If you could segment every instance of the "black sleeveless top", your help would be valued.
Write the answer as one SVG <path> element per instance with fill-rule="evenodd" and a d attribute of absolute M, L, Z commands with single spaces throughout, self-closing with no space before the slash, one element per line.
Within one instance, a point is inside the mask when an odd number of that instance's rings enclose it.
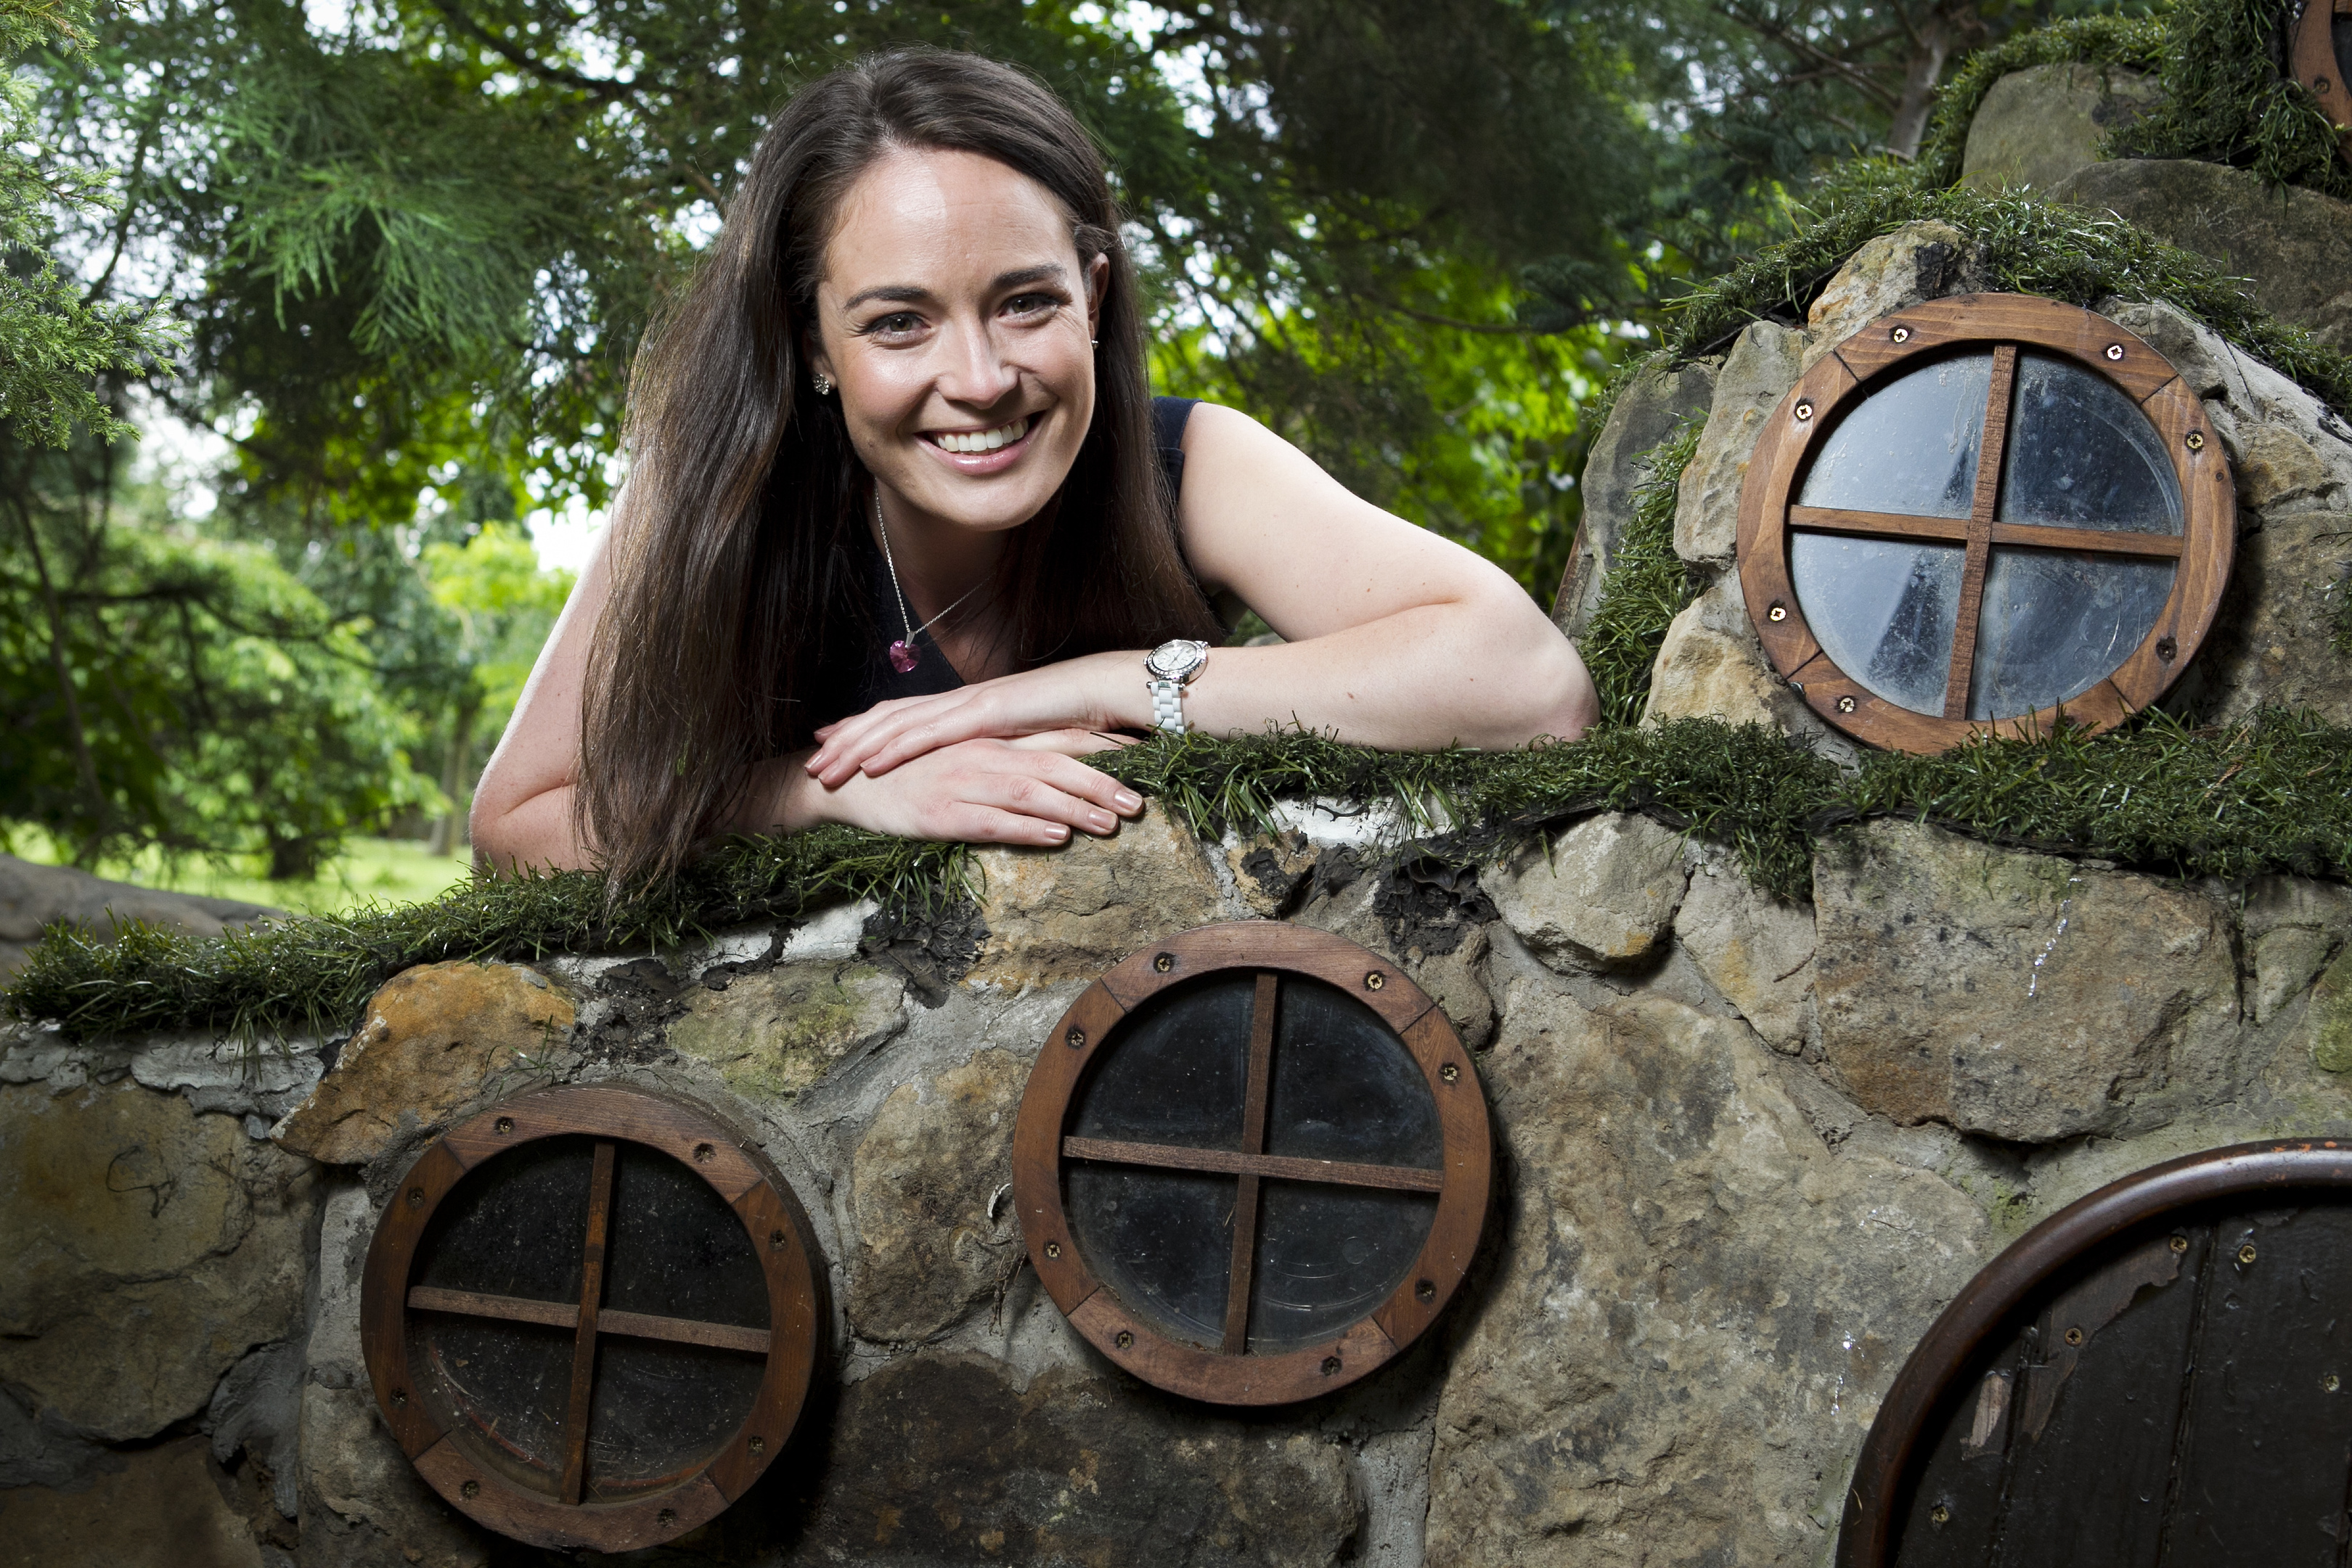
<path fill-rule="evenodd" d="M 965 683 L 925 628 L 919 628 L 913 643 L 921 657 L 911 671 L 899 672 L 888 662 L 887 647 L 905 627 L 905 618 L 885 560 L 866 529 L 850 531 L 854 579 L 866 586 L 872 625 L 885 630 L 871 641 L 848 706 L 828 719 L 856 715 L 885 700 L 940 694 L 959 689 Z M 1197 399 L 1162 396 L 1151 400 L 1155 447 L 1172 495 L 1180 494 L 1185 460 L 1181 439 Z"/>

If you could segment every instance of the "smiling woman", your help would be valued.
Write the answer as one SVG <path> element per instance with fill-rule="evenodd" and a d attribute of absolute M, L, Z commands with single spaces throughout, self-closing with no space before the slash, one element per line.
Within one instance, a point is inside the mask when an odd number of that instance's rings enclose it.
<path fill-rule="evenodd" d="M 475 796 L 474 844 L 494 867 L 600 865 L 622 881 L 673 871 L 711 834 L 847 823 L 905 836 L 1046 845 L 1113 830 L 1141 801 L 1079 757 L 1154 727 L 1235 734 L 1296 723 L 1379 747 L 1506 746 L 1581 734 L 1596 703 L 1578 655 L 1501 570 L 1354 497 L 1289 445 L 1235 410 L 1149 396 L 1136 283 L 1098 153 L 1071 114 L 1034 79 L 973 56 L 919 50 L 860 62 L 802 90 L 766 135 L 708 263 L 639 361 L 629 425 L 633 471 L 609 538 L 567 606 Z M 1253 609 L 1286 639 L 1280 647 L 1224 647 L 1217 605 Z"/>

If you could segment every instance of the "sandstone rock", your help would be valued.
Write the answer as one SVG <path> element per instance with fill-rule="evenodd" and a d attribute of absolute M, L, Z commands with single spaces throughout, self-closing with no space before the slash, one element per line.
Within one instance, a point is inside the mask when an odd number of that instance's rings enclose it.
<path fill-rule="evenodd" d="M 1736 574 L 1727 571 L 1674 618 L 1662 640 L 1642 721 L 1646 727 L 1685 717 L 1715 717 L 1734 724 L 1754 723 L 1801 739 L 1824 754 L 1844 760 L 1853 756 L 1853 743 L 1832 730 L 1805 705 L 1801 695 L 1770 667 L 1748 618 Z"/>
<path fill-rule="evenodd" d="M 2341 954 L 2322 974 L 2313 990 L 2302 1030 L 2312 1061 L 2324 1071 L 2339 1074 L 2352 1072 L 2352 953 Z"/>
<path fill-rule="evenodd" d="M 478 1097 L 494 1076 L 551 1051 L 565 1040 L 577 1016 L 572 1004 L 533 972 L 511 964 L 449 963 L 415 967 L 391 979 L 370 1002 L 362 1026 L 344 1047 L 332 1070 L 271 1132 L 280 1146 L 328 1163 L 364 1164 L 420 1132 L 439 1126 L 456 1110 Z"/>
<path fill-rule="evenodd" d="M 1581 638 L 1599 603 L 1603 579 L 1616 560 L 1635 489 L 1648 479 L 1650 455 L 1688 419 L 1704 419 L 1714 394 L 1718 361 L 1703 360 L 1671 368 L 1655 364 L 1639 374 L 1622 392 L 1589 451 L 1581 479 L 1583 515 L 1552 611 L 1554 621 L 1571 640 Z"/>
<path fill-rule="evenodd" d="M 1800 375 L 1804 335 L 1775 323 L 1761 321 L 1751 323 L 1739 336 L 1717 379 L 1713 400 L 1697 447 L 1680 479 L 1675 531 L 1675 552 L 1685 561 L 1713 563 L 1729 561 L 1735 552 L 1739 491 L 1757 440 L 1767 418 Z"/>
<path fill-rule="evenodd" d="M 2032 67 L 2001 77 L 1986 93 L 1969 128 L 1960 184 L 1985 192 L 2022 186 L 2043 191 L 2098 161 L 2100 144 L 2110 132 L 2163 100 L 2160 84 L 2138 71 L 2072 64 Z"/>
<path fill-rule="evenodd" d="M 2339 511 L 2352 502 L 2352 427 L 2285 375 L 2240 350 L 2168 304 L 2107 300 L 2101 311 L 2143 338 L 2172 364 L 2204 403 L 2232 463 L 2242 531 L 2300 511 Z"/>
<path fill-rule="evenodd" d="M 2251 982 L 2247 989 L 2247 1009 L 2251 1022 L 2265 1023 L 2305 990 L 2352 933 L 2352 889 L 2310 879 L 2273 876 L 2257 879 L 2247 889 L 2242 920 Z"/>
<path fill-rule="evenodd" d="M 479 1568 L 490 1561 L 489 1538 L 434 1494 L 380 1423 L 368 1386 L 332 1389 L 312 1382 L 303 1388 L 301 1408 L 301 1568 Z"/>
<path fill-rule="evenodd" d="M 1311 876 L 1321 848 L 1297 831 L 1261 834 L 1226 845 L 1223 852 L 1237 891 L 1253 914 L 1265 918 L 1278 918 L 1290 907 L 1292 900 Z"/>
<path fill-rule="evenodd" d="M 1057 850 L 986 848 L 974 856 L 985 882 L 980 907 L 988 933 L 969 980 L 1007 987 L 1096 975 L 1144 943 L 1166 933 L 1219 919 L 1220 891 L 1201 844 L 1170 816 L 1163 804 L 1152 800 L 1139 819 L 1126 822 L 1109 840 L 1082 836 Z"/>
<path fill-rule="evenodd" d="M 1011 1144 L 1027 1065 L 992 1047 L 931 1080 L 904 1083 L 886 1100 L 856 1149 L 852 1162 L 853 1209 L 860 1242 L 848 1291 L 847 1314 L 854 1331 L 865 1339 L 889 1342 L 924 1340 L 955 1324 L 972 1304 L 1001 1290 L 1024 1256 L 1009 1193 Z"/>
<path fill-rule="evenodd" d="M 1472 926 L 1463 930 L 1458 944 L 1442 952 L 1429 953 L 1416 947 L 1408 949 L 1402 958 L 1407 973 L 1428 994 L 1451 1022 L 1465 1046 L 1472 1050 L 1483 1049 L 1493 1038 L 1497 1018 L 1493 1000 L 1479 974 L 1491 943 L 1485 928 Z"/>
<path fill-rule="evenodd" d="M 124 1083 L 56 1099 L 34 1085 L 0 1089 L 0 1252 L 11 1264 L 0 1276 L 0 1378 L 24 1391 L 38 1409 L 90 1436 L 115 1442 L 143 1439 L 205 1409 L 220 1376 L 254 1347 L 289 1338 L 301 1325 L 315 1187 L 307 1164 L 249 1137 L 231 1117 L 197 1114 L 184 1099 Z"/>
<path fill-rule="evenodd" d="M 2252 281 L 2255 296 L 2264 309 L 2342 351 L 2352 344 L 2352 206 L 2300 187 L 2272 188 L 2253 172 L 2196 161 L 2119 160 L 2094 163 L 2054 184 L 2046 194 L 2053 199 L 2115 214 L 2171 243 L 2201 252 Z"/>
<path fill-rule="evenodd" d="M 225 930 L 282 917 L 283 911 L 245 902 L 170 892 L 99 878 L 75 868 L 40 865 L 0 853 L 0 978 L 12 972 L 47 923 L 64 920 L 94 936 L 110 942 L 113 921 L 137 921 L 174 928 L 196 936 L 214 936 Z"/>
<path fill-rule="evenodd" d="M 2229 593 L 2215 628 L 2198 655 L 2195 706 L 2210 721 L 2229 724 L 2245 721 L 2265 707 L 2305 709 L 2336 725 L 2352 725 L 2352 660 L 2334 646 L 2339 607 L 2352 589 L 2352 513 L 2301 513 L 2271 520 L 2240 541 Z"/>
<path fill-rule="evenodd" d="M 37 1487 L 0 1491 L 0 1563 L 5 1568 L 131 1568 L 135 1565 L 177 1568 L 264 1568 L 260 1547 L 206 1461 L 203 1438 L 185 1438 L 127 1456 L 117 1471 L 99 1477 L 88 1489 L 68 1492 Z"/>
<path fill-rule="evenodd" d="M 868 964 L 810 963 L 781 965 L 768 973 L 739 976 L 722 991 L 700 990 L 693 997 L 687 1015 L 669 1025 L 667 1041 L 679 1054 L 716 1065 L 729 1086 L 750 1097 L 790 1099 L 815 1086 L 836 1063 L 875 1048 L 904 1030 L 908 1018 L 905 983 L 900 976 Z"/>
<path fill-rule="evenodd" d="M 1507 990 L 1499 1041 L 1481 1064 L 1511 1177 L 1498 1261 L 1453 1357 L 1437 1415 L 1425 1560 L 1455 1568 L 1549 1563 L 1802 1563 L 1826 1560 L 1850 1459 L 1903 1359 L 1944 1303 L 1994 1250 L 1984 1214 L 1937 1176 L 1878 1157 L 1829 1151 L 1780 1086 L 1783 1066 L 1740 1025 L 1639 994 L 1600 1013 L 1524 976 Z"/>
<path fill-rule="evenodd" d="M 1918 824 L 1879 821 L 1824 847 L 1815 863 L 1817 985 L 1822 1047 L 1832 1068 L 1863 1107 L 1905 1124 L 1933 1120 L 2009 1142 L 2040 1143 L 2084 1133 L 2142 1131 L 2188 1106 L 2224 1100 L 2238 1088 L 2236 977 L 2228 918 L 2211 900 L 2153 878 L 2087 868 L 2054 857 L 1996 848 Z"/>
<path fill-rule="evenodd" d="M 1549 847 L 1533 847 L 1483 881 L 1506 923 L 1545 961 L 1620 965 L 1645 957 L 1670 927 L 1689 879 L 1680 837 L 1640 815 L 1605 814 L 1580 823 Z"/>
<path fill-rule="evenodd" d="M 1676 940 L 1706 977 L 1774 1048 L 1791 1053 L 1802 1047 L 1811 1016 L 1815 933 L 1811 910 L 1781 903 L 1753 886 L 1731 860 L 1709 867 L 1714 874 L 1695 875 L 1674 923 Z"/>
<path fill-rule="evenodd" d="M 1952 226 L 1935 221 L 1920 221 L 1872 239 L 1861 247 L 1830 281 L 1810 309 L 1802 363 L 1806 370 L 1859 330 L 1890 313 L 1964 288 L 1970 249 L 1969 237 Z"/>
<path fill-rule="evenodd" d="M 1018 1388 L 995 1363 L 933 1352 L 898 1359 L 843 1392 L 830 1459 L 789 1564 L 858 1563 L 882 1568 L 1003 1561 L 1043 1564 L 1151 1564 L 1153 1568 L 1306 1568 L 1350 1561 L 1364 1509 L 1351 1484 L 1342 1450 L 1309 1432 L 1244 1424 L 1200 1405 L 1165 1400 L 1127 1381 L 1095 1380 L 1057 1368 Z"/>

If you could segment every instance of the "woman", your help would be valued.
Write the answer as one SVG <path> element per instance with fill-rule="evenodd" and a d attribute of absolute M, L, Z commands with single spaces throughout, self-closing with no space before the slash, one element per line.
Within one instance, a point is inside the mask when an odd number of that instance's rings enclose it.
<path fill-rule="evenodd" d="M 1041 84 L 971 55 L 911 51 L 848 67 L 797 94 L 766 135 L 704 270 L 641 356 L 633 392 L 630 479 L 609 535 L 570 600 L 477 791 L 471 828 L 478 851 L 495 868 L 600 865 L 623 880 L 675 870 L 709 835 L 846 823 L 905 836 L 1045 846 L 1115 830 L 1142 802 L 1076 757 L 1118 742 L 1104 732 L 1189 726 L 1228 736 L 1297 723 L 1375 747 L 1506 746 L 1582 733 L 1596 705 L 1577 654 L 1508 577 L 1475 555 L 1357 500 L 1291 446 L 1235 410 L 1149 397 L 1137 289 L 1102 165 L 1084 130 Z M 1287 640 L 1279 647 L 1224 647 L 1212 598 L 1246 604 Z"/>

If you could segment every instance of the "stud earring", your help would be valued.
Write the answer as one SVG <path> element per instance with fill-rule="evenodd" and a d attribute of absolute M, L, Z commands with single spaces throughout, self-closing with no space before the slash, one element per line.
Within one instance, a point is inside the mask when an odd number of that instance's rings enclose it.
<path fill-rule="evenodd" d="M 812 376 L 814 389 L 820 397 L 830 395 L 834 389 L 834 383 L 823 372 L 817 372 Z"/>

